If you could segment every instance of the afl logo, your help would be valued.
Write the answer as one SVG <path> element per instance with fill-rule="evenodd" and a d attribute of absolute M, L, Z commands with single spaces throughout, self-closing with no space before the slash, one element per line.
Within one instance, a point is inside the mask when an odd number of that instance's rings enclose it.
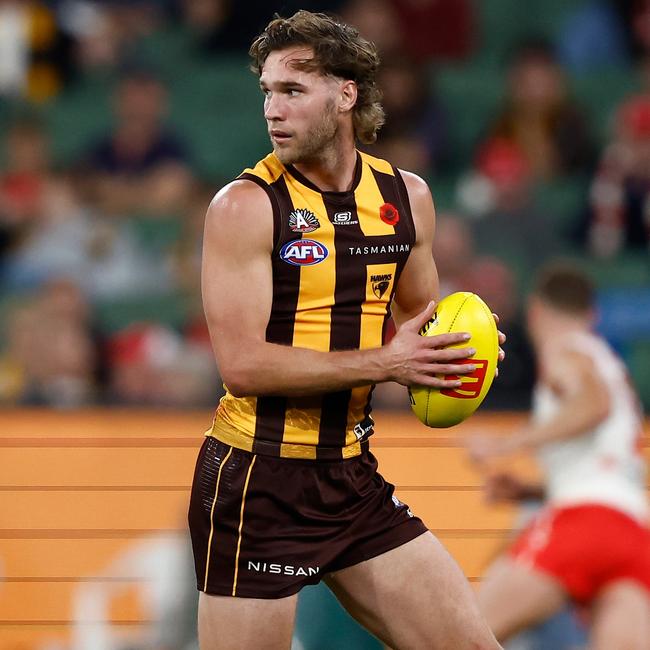
<path fill-rule="evenodd" d="M 316 241 L 308 239 L 301 239 L 288 242 L 281 248 L 280 255 L 282 260 L 292 265 L 301 266 L 314 265 L 319 263 L 326 259 L 329 253 L 328 249 L 323 245 Z"/>

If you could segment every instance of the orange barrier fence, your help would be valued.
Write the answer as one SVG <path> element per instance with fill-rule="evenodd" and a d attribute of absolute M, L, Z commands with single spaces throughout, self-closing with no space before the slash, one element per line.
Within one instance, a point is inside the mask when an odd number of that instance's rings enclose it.
<path fill-rule="evenodd" d="M 154 534 L 162 538 L 182 535 L 196 454 L 211 419 L 211 413 L 190 413 L 99 410 L 64 412 L 24 410 L 3 412 L 0 418 L 0 650 L 37 650 L 54 641 L 62 648 L 70 647 L 74 597 L 82 585 L 121 582 L 123 594 L 112 603 L 109 614 L 112 626 L 135 631 L 147 623 L 137 597 L 143 577 L 111 568 L 112 561 L 129 546 Z M 481 478 L 465 457 L 461 438 L 469 432 L 508 432 L 523 423 L 522 415 L 481 413 L 451 430 L 428 430 L 409 413 L 377 413 L 377 433 L 371 445 L 384 476 L 398 486 L 397 495 L 415 511 L 441 539 L 473 582 L 478 582 L 490 558 L 506 543 L 514 521 L 511 507 L 485 505 L 481 492 Z M 530 462 L 521 459 L 520 471 L 535 471 Z M 647 434 L 643 452 L 650 458 Z"/>

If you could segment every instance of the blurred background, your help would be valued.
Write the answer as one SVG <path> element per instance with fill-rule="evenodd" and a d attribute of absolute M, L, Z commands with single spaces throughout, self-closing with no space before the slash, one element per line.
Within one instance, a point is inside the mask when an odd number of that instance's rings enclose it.
<path fill-rule="evenodd" d="M 388 120 L 378 142 L 366 151 L 423 176 L 430 183 L 438 213 L 435 252 L 443 295 L 460 289 L 478 292 L 499 315 L 508 339 L 508 357 L 479 417 L 488 426 L 507 429 L 529 405 L 534 363 L 522 322 L 527 291 L 537 266 L 552 257 L 571 257 L 590 273 L 599 288 L 600 330 L 624 357 L 647 410 L 650 406 L 650 0 L 347 0 L 284 2 L 221 0 L 0 0 L 0 405 L 0 484 L 0 650 L 149 648 L 168 650 L 192 647 L 192 628 L 143 633 L 149 621 L 167 622 L 165 594 L 179 594 L 189 578 L 191 594 L 177 602 L 191 622 L 194 591 L 181 530 L 196 449 L 221 391 L 200 303 L 199 276 L 203 216 L 216 190 L 270 151 L 256 78 L 248 70 L 247 47 L 276 11 L 288 16 L 299 8 L 335 12 L 378 45 L 383 62 L 380 78 Z M 377 392 L 378 445 L 386 448 L 387 477 L 407 489 L 409 448 L 401 439 L 426 441 L 433 436 L 410 417 L 404 388 L 385 384 Z M 477 581 L 490 550 L 503 539 L 509 524 L 480 504 L 479 488 L 465 490 L 467 521 L 448 524 L 463 566 Z M 435 446 L 458 457 L 458 473 L 441 486 L 478 486 L 454 439 L 441 434 Z M 141 609 L 127 598 L 110 609 L 114 590 L 140 585 Z M 439 498 L 424 476 L 413 494 Z M 304 648 L 362 648 L 330 640 Z M 167 513 L 161 519 L 137 520 L 146 509 Z M 137 551 L 151 533 L 157 535 L 150 550 Z M 477 508 L 490 520 L 471 519 Z"/>

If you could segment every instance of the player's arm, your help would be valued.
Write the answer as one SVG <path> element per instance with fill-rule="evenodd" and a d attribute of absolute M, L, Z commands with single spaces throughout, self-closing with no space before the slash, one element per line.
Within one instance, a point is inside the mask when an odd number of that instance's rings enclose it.
<path fill-rule="evenodd" d="M 266 329 L 272 306 L 272 277 L 273 221 L 271 204 L 265 192 L 251 181 L 241 180 L 232 183 L 218 193 L 208 209 L 204 235 L 202 274 L 202 297 L 213 347 L 223 381 L 233 395 L 307 395 L 339 390 L 386 381 L 396 381 L 435 386 L 459 386 L 459 381 L 445 381 L 433 376 L 437 373 L 457 374 L 465 368 L 448 362 L 460 356 L 457 350 L 440 351 L 438 363 L 432 363 L 429 358 L 432 337 L 419 337 L 418 330 L 431 316 L 433 309 L 426 301 L 420 313 L 403 325 L 404 333 L 394 344 L 375 349 L 333 352 L 323 352 L 266 342 Z M 440 338 L 438 345 L 449 345 L 464 340 L 461 334 L 447 334 Z"/>
<path fill-rule="evenodd" d="M 470 453 L 475 460 L 479 461 L 520 451 L 530 451 L 548 443 L 565 440 L 585 434 L 596 427 L 608 417 L 611 405 L 609 391 L 596 369 L 592 359 L 579 351 L 572 350 L 561 354 L 556 354 L 545 360 L 547 369 L 543 380 L 553 391 L 559 401 L 558 408 L 551 419 L 541 422 L 532 422 L 523 430 L 513 435 L 501 439 L 482 437 L 473 438 L 469 443 Z"/>
<path fill-rule="evenodd" d="M 543 483 L 525 480 L 513 473 L 501 471 L 490 475 L 486 478 L 483 490 L 486 500 L 491 503 L 507 502 L 540 501 L 544 500 L 546 496 L 546 490 Z"/>
<path fill-rule="evenodd" d="M 435 209 L 430 191 L 426 183 L 415 174 L 400 170 L 408 192 L 416 234 L 416 241 L 398 283 L 392 305 L 392 315 L 398 329 L 404 321 L 416 314 L 432 299 L 436 301 L 439 299 L 439 281 L 432 250 L 435 232 Z M 503 333 L 499 331 L 499 344 L 504 345 L 506 338 Z M 499 361 L 503 361 L 504 355 L 503 350 L 499 348 Z M 467 372 L 471 372 L 470 366 L 465 366 Z M 495 319 L 498 326 L 498 318 L 495 314 Z"/>
<path fill-rule="evenodd" d="M 423 310 L 431 300 L 439 301 L 439 281 L 432 250 L 435 228 L 435 209 L 430 191 L 426 183 L 416 175 L 405 171 L 400 171 L 408 192 L 416 235 L 416 240 L 399 280 L 391 307 L 393 318 L 398 330 L 404 322 Z"/>
<path fill-rule="evenodd" d="M 391 306 L 392 315 L 397 328 L 397 333 L 389 345 L 397 350 L 412 345 L 412 341 L 421 338 L 419 331 L 413 331 L 408 327 L 415 315 L 420 314 L 432 301 L 437 301 L 439 297 L 439 288 L 437 271 L 433 257 L 432 249 L 435 226 L 435 212 L 432 198 L 428 186 L 421 178 L 409 172 L 401 171 L 407 189 L 416 235 L 415 242 L 397 285 Z M 442 349 L 446 344 L 442 338 L 431 336 L 431 346 L 420 360 L 440 368 L 435 372 L 446 373 L 443 365 L 467 358 L 476 352 L 471 346 L 450 351 Z M 461 374 L 472 372 L 475 368 L 470 364 L 454 364 Z M 414 368 L 404 367 L 404 376 L 408 377 Z M 470 333 L 464 333 L 468 340 Z M 429 315 L 434 314 L 431 309 Z M 397 379 L 401 383 L 408 384 Z"/>

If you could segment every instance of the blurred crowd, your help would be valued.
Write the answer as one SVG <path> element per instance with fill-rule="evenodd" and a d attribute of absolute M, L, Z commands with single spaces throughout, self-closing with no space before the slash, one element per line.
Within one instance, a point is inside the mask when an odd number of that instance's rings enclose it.
<path fill-rule="evenodd" d="M 439 206 L 435 251 L 443 294 L 458 290 L 477 291 L 499 315 L 509 338 L 508 357 L 490 398 L 492 407 L 526 407 L 532 379 L 530 350 L 521 324 L 522 299 L 533 271 L 549 257 L 569 253 L 603 264 L 627 254 L 647 255 L 650 242 L 650 0 L 576 0 L 565 2 L 556 28 L 520 34 L 501 50 L 492 47 L 481 2 L 469 0 L 358 0 L 283 2 L 212 0 L 0 0 L 0 343 L 0 403 L 7 405 L 45 405 L 64 408 L 90 404 L 111 404 L 189 407 L 214 405 L 221 390 L 200 305 L 199 275 L 203 215 L 213 194 L 241 169 L 233 165 L 229 174 L 201 160 L 188 124 L 175 116 L 195 100 L 169 71 L 182 60 L 181 80 L 188 80 L 199 70 L 241 60 L 241 78 L 254 89 L 257 81 L 245 69 L 245 55 L 250 41 L 277 9 L 286 15 L 299 8 L 336 12 L 379 46 L 383 62 L 380 78 L 388 120 L 377 143 L 366 150 L 429 179 Z M 452 71 L 464 92 L 462 70 L 477 72 L 493 53 L 500 83 L 494 111 L 480 114 L 466 151 L 453 139 L 466 116 L 450 109 L 441 79 Z M 584 106 L 572 93 L 572 80 L 614 69 L 633 81 L 618 103 L 604 112 L 605 130 L 595 124 L 599 106 Z M 577 187 L 579 199 L 565 217 L 554 215 L 545 188 Z M 232 119 L 229 97 L 210 108 L 213 124 Z M 86 89 L 85 112 L 73 119 L 62 109 Z M 407 405 L 405 397 L 386 388 L 378 392 L 379 405 Z M 248 162 L 253 163 L 269 151 L 269 142 L 260 141 Z M 540 14 L 539 25 L 544 26 L 544 1 L 530 4 Z M 439 201 L 435 188 L 452 188 Z M 465 87 L 471 98 L 473 80 L 468 75 Z M 261 98 L 256 120 L 262 123 Z"/>

